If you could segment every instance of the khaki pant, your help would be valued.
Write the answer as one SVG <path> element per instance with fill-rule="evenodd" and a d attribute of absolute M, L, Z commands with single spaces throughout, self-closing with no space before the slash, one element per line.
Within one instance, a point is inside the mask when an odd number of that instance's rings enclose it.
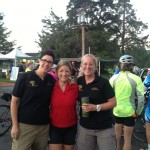
<path fill-rule="evenodd" d="M 46 150 L 46 149 L 48 142 L 49 128 L 49 124 L 47 125 L 31 125 L 20 123 L 19 124 L 19 128 L 20 132 L 19 136 L 17 140 L 13 140 L 12 143 L 12 150 Z"/>
<path fill-rule="evenodd" d="M 116 148 L 116 146 L 115 131 L 114 127 L 106 129 L 100 130 L 94 130 L 86 129 L 79 125 L 78 133 L 77 138 L 77 142 L 74 149 L 77 150 L 96 150 L 97 148 L 97 144 L 99 148 L 99 150 L 115 150 Z"/>

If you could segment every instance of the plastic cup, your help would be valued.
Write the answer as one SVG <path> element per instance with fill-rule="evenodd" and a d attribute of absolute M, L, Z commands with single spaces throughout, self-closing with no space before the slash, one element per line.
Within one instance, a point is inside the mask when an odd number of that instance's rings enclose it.
<path fill-rule="evenodd" d="M 84 104 L 86 103 L 87 105 L 89 102 L 89 97 L 82 97 L 81 99 L 81 103 Z M 82 109 L 82 117 L 89 117 L 89 112 L 84 112 Z"/>

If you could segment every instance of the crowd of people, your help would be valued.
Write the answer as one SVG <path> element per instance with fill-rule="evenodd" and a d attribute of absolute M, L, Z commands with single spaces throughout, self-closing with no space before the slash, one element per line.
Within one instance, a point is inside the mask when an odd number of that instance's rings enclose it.
<path fill-rule="evenodd" d="M 29 72 L 23 73 L 17 78 L 12 94 L 11 107 L 12 123 L 11 136 L 13 140 L 12 143 L 12 150 L 46 150 L 47 147 L 50 150 L 96 150 L 97 148 L 100 150 L 121 150 L 120 142 L 122 133 L 124 130 L 124 141 L 123 150 L 131 150 L 131 139 L 136 117 L 141 114 L 144 104 L 144 87 L 141 79 L 135 71 L 138 70 L 134 65 L 134 60 L 132 56 L 126 55 L 120 57 L 119 62 L 118 72 L 113 75 L 109 80 L 96 74 L 97 60 L 95 56 L 91 54 L 84 55 L 81 59 L 81 65 L 80 72 L 78 75 L 77 80 L 72 81 L 72 76 L 74 73 L 73 64 L 66 60 L 60 60 L 57 65 L 53 64 L 55 57 L 53 53 L 49 51 L 43 51 L 39 60 L 39 66 L 36 70 L 30 69 Z M 147 132 L 150 129 L 150 120 L 146 119 L 146 128 Z M 148 149 L 150 150 L 150 135 L 147 133 Z M 135 99 L 137 99 L 138 105 L 135 104 Z M 150 82 L 146 80 L 149 85 Z"/>
<path fill-rule="evenodd" d="M 17 66 L 19 69 L 19 73 L 21 73 L 31 71 L 34 69 L 34 64 L 31 60 L 30 62 L 26 63 L 28 62 L 22 62 L 17 65 Z"/>

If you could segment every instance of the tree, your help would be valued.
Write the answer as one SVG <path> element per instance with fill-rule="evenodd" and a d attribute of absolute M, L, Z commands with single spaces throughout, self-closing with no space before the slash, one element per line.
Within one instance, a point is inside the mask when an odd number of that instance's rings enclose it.
<path fill-rule="evenodd" d="M 117 41 L 111 38 L 116 32 L 117 28 L 116 23 L 118 15 L 115 12 L 114 7 L 113 0 L 96 0 L 98 1 L 86 0 L 82 1 L 78 0 L 70 0 L 70 1 L 67 7 L 67 13 L 68 17 L 67 21 L 69 25 L 76 24 L 77 24 L 77 17 L 80 12 L 81 7 L 83 10 L 84 8 L 86 19 L 90 25 L 86 31 L 87 42 L 91 44 L 89 46 L 91 47 L 92 53 L 96 54 L 99 56 L 103 56 L 107 57 L 111 55 L 113 56 L 116 52 L 118 50 Z M 90 41 L 87 40 L 91 39 L 90 40 Z M 87 44 L 88 43 L 84 44 L 87 45 Z M 88 47 L 85 48 L 88 49 Z M 112 47 L 113 45 L 113 49 Z"/>
<path fill-rule="evenodd" d="M 39 35 L 39 41 L 36 41 L 38 44 L 42 49 L 42 50 L 51 49 L 54 51 L 57 57 L 70 57 L 74 55 L 73 50 L 76 46 L 76 32 L 70 28 L 68 26 L 65 20 L 60 17 L 56 16 L 54 12 L 51 10 L 49 18 L 46 18 L 42 20 L 43 24 L 43 29 L 41 34 L 37 34 Z M 65 50 L 65 54 L 64 52 Z"/>
<path fill-rule="evenodd" d="M 138 57 L 138 52 L 140 55 L 141 51 L 145 54 L 145 47 L 148 43 L 148 35 L 142 36 L 142 32 L 147 28 L 147 24 L 145 24 L 141 21 L 136 18 L 135 10 L 133 9 L 131 3 L 130 5 L 130 0 L 70 0 L 70 1 L 67 6 L 67 19 L 65 20 L 60 17 L 56 16 L 54 12 L 51 9 L 50 17 L 42 20 L 44 27 L 42 33 L 43 34 L 39 34 L 39 42 L 37 42 L 42 49 L 52 48 L 59 57 L 81 57 L 81 45 L 82 47 L 81 38 L 81 30 L 78 25 L 77 20 L 80 11 L 84 11 L 86 18 L 87 23 L 91 26 L 84 25 L 86 26 L 85 31 L 85 52 L 88 53 L 89 46 L 92 53 L 98 57 L 109 58 L 119 58 L 123 54 L 136 54 L 135 57 Z M 77 27 L 73 29 L 72 27 Z"/>
<path fill-rule="evenodd" d="M 147 45 L 148 40 L 148 35 L 142 36 L 142 32 L 149 27 L 141 21 L 137 19 L 135 12 L 135 11 L 130 3 L 130 0 L 118 0 L 117 2 L 116 0 L 115 8 L 117 12 L 118 10 L 119 20 L 118 22 L 119 32 L 116 33 L 116 36 L 118 40 L 118 45 L 120 46 L 120 50 L 122 54 L 129 53 L 133 50 L 132 49 L 136 50 L 135 47 L 138 48 L 140 47 L 143 48 Z"/>
<path fill-rule="evenodd" d="M 140 48 L 142 47 L 137 48 L 137 46 L 135 49 L 131 49 L 133 50 L 129 53 L 136 59 L 134 60 L 136 65 L 142 68 L 143 67 L 148 67 L 149 69 L 150 63 L 150 53 L 146 50 L 144 49 L 146 48 Z"/>
<path fill-rule="evenodd" d="M 142 36 L 142 32 L 146 29 L 147 29 L 147 24 L 145 24 L 141 21 L 136 18 L 135 10 L 133 9 L 131 3 L 130 5 L 130 0 L 86 0 L 82 1 L 78 0 L 70 0 L 70 1 L 67 7 L 68 21 L 68 22 L 72 23 L 76 23 L 77 17 L 79 8 L 84 8 L 87 19 L 91 25 L 91 27 L 89 27 L 90 32 L 89 36 L 91 37 L 92 41 L 91 46 L 97 55 L 104 56 L 118 57 L 118 55 L 128 53 L 130 54 L 132 50 L 141 47 L 141 49 L 145 48 L 145 47 L 148 43 L 148 35 Z"/>
<path fill-rule="evenodd" d="M 5 26 L 4 28 L 4 23 L 2 22 L 3 16 L 0 12 L 0 53 L 5 54 L 13 50 L 14 49 L 13 46 L 15 45 L 15 41 L 8 41 L 8 37 L 10 36 L 11 32 L 12 31 L 6 31 L 8 30 Z"/>

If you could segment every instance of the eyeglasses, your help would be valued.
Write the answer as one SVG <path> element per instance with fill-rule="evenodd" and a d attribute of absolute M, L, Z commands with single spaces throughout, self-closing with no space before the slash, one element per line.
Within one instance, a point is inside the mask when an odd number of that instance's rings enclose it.
<path fill-rule="evenodd" d="M 83 63 L 84 68 L 85 67 L 89 66 L 90 67 L 94 67 L 94 64 L 91 64 Z"/>
<path fill-rule="evenodd" d="M 47 63 L 51 65 L 54 63 L 51 61 L 49 61 L 45 59 L 41 59 L 41 61 L 45 64 Z"/>

